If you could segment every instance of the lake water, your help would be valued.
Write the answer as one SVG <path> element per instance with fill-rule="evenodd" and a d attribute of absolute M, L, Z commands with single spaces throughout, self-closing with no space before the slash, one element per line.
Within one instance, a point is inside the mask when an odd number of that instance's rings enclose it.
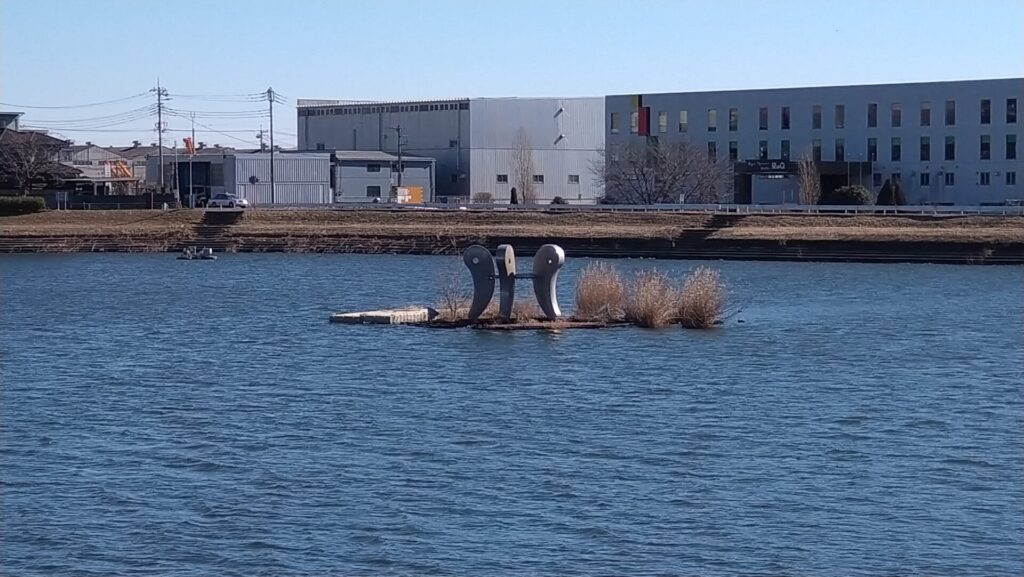
<path fill-rule="evenodd" d="M 1021 575 L 1024 571 L 1024 375 L 1021 363 L 1024 268 L 717 262 L 743 312 L 714 331 L 616 329 L 555 333 L 340 326 L 326 323 L 329 312 L 432 301 L 434 278 L 452 257 L 333 255 L 226 255 L 216 262 L 177 262 L 172 255 L 12 255 L 0 260 L 0 575 L 696 575 Z M 619 260 L 621 269 L 655 266 L 681 276 L 698 262 Z M 572 280 L 582 261 L 569 259 L 560 300 L 570 309 Z"/>

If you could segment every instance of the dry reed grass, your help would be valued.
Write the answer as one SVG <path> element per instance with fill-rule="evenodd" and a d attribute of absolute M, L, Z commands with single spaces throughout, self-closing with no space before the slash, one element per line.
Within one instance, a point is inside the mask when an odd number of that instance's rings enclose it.
<path fill-rule="evenodd" d="M 581 320 L 616 320 L 622 317 L 625 290 L 620 276 L 614 266 L 604 262 L 592 262 L 581 270 L 577 278 L 575 294 L 575 318 Z"/>
<path fill-rule="evenodd" d="M 626 320 L 641 327 L 650 328 L 664 327 L 673 322 L 676 316 L 676 292 L 667 275 L 661 271 L 653 270 L 641 270 L 636 272 L 629 285 L 624 304 L 624 311 Z"/>
<path fill-rule="evenodd" d="M 725 286 L 718 271 L 707 267 L 702 266 L 693 270 L 685 279 L 679 294 L 678 318 L 684 327 L 705 329 L 710 328 L 719 323 L 723 316 L 725 301 Z"/>

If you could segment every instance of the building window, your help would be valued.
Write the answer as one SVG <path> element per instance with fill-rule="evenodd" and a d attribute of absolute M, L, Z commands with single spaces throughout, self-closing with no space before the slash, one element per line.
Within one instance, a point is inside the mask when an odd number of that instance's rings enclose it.
<path fill-rule="evenodd" d="M 822 158 L 822 141 L 819 139 L 812 139 L 812 159 L 816 162 L 820 162 Z"/>
<path fill-rule="evenodd" d="M 822 125 L 822 109 L 821 105 L 814 105 L 812 109 L 812 129 L 820 129 Z"/>
<path fill-rule="evenodd" d="M 901 127 L 902 123 L 902 109 L 901 104 L 897 103 L 893 103 L 891 106 L 891 126 L 895 128 Z"/>
<path fill-rule="evenodd" d="M 1005 144 L 1005 158 L 1008 160 L 1015 160 L 1017 157 L 1017 138 L 1016 134 L 1007 134 Z"/>
<path fill-rule="evenodd" d="M 956 155 L 955 136 L 945 136 L 945 145 L 944 156 L 945 160 L 950 161 L 954 161 Z"/>
<path fill-rule="evenodd" d="M 835 128 L 840 129 L 845 128 L 845 105 L 838 104 L 840 105 L 835 105 Z"/>
<path fill-rule="evenodd" d="M 543 184 L 544 182 L 544 175 L 542 174 L 536 174 L 532 175 L 532 182 L 536 184 Z"/>
<path fill-rule="evenodd" d="M 630 117 L 630 130 L 631 134 L 637 134 L 639 125 L 639 115 L 638 111 L 632 111 Z"/>
<path fill-rule="evenodd" d="M 687 110 L 682 110 L 679 112 L 678 129 L 679 133 L 684 133 L 688 131 L 688 114 Z"/>
<path fill-rule="evenodd" d="M 379 164 L 367 164 L 366 169 L 367 172 L 381 172 L 381 165 Z"/>
<path fill-rule="evenodd" d="M 925 187 L 930 186 L 930 172 L 920 172 L 920 186 Z"/>
<path fill-rule="evenodd" d="M 728 152 L 729 156 L 729 160 L 734 162 L 738 160 L 738 145 L 737 141 L 730 141 L 728 145 L 730 150 Z"/>
<path fill-rule="evenodd" d="M 877 161 L 877 138 L 868 138 L 867 142 L 868 158 L 869 161 L 873 162 Z"/>
<path fill-rule="evenodd" d="M 944 184 L 947 186 L 951 186 L 955 185 L 955 173 L 951 172 L 946 172 L 944 175 Z"/>
<path fill-rule="evenodd" d="M 790 140 L 781 140 L 781 158 L 784 160 L 790 160 Z"/>
<path fill-rule="evenodd" d="M 713 141 L 709 141 L 707 144 L 708 155 L 709 159 L 713 162 L 717 160 L 717 144 Z"/>
<path fill-rule="evenodd" d="M 790 130 L 790 107 L 784 106 L 781 110 L 781 129 L 786 130 Z"/>
<path fill-rule="evenodd" d="M 882 182 L 881 174 L 879 173 L 873 173 L 872 176 L 872 183 L 874 187 L 877 187 L 881 186 Z"/>
<path fill-rule="evenodd" d="M 658 129 L 659 133 L 667 133 L 667 112 L 663 111 L 659 111 L 658 116 Z"/>
<path fill-rule="evenodd" d="M 991 160 L 991 135 L 981 135 L 979 145 L 979 154 L 980 160 Z"/>
<path fill-rule="evenodd" d="M 370 185 L 366 187 L 366 197 L 377 197 L 377 198 L 381 197 L 381 186 L 377 185 Z"/>
<path fill-rule="evenodd" d="M 956 104 L 954 100 L 946 100 L 945 103 L 945 126 L 954 126 L 956 123 Z"/>
<path fill-rule="evenodd" d="M 1006 101 L 1006 124 L 1015 124 L 1017 121 L 1017 98 L 1008 98 Z"/>
<path fill-rule="evenodd" d="M 979 172 L 979 184 L 982 186 L 989 186 L 991 177 L 989 172 Z"/>
<path fill-rule="evenodd" d="M 767 130 L 769 122 L 769 111 L 767 107 L 760 107 L 759 112 L 759 130 Z"/>
<path fill-rule="evenodd" d="M 930 161 L 930 137 L 926 136 L 920 136 L 920 151 L 919 155 L 920 161 Z"/>
<path fill-rule="evenodd" d="M 449 142 L 449 148 L 457 148 L 460 142 L 456 139 L 451 139 Z"/>
<path fill-rule="evenodd" d="M 610 133 L 615 134 L 619 134 L 619 114 L 616 112 L 610 112 Z"/>
<path fill-rule="evenodd" d="M 450 174 L 450 182 L 453 183 L 458 183 L 459 179 L 459 175 L 457 173 L 454 173 Z"/>
<path fill-rule="evenodd" d="M 768 140 L 760 140 L 759 143 L 759 160 L 768 160 Z"/>
<path fill-rule="evenodd" d="M 845 142 L 843 138 L 837 138 L 835 141 L 834 153 L 834 157 L 835 161 L 845 161 Z"/>
<path fill-rule="evenodd" d="M 901 161 L 901 147 L 902 149 L 901 141 L 901 137 L 891 137 L 891 161 L 896 162 Z"/>
<path fill-rule="evenodd" d="M 708 109 L 707 114 L 707 129 L 709 132 L 713 132 L 717 131 L 717 113 L 716 109 Z"/>
<path fill-rule="evenodd" d="M 738 108 L 729 108 L 729 131 L 735 132 L 738 128 Z"/>
<path fill-rule="evenodd" d="M 325 150 L 325 143 L 317 143 L 316 146 L 316 150 Z"/>
<path fill-rule="evenodd" d="M 982 99 L 980 105 L 980 124 L 986 125 L 991 123 L 991 99 Z"/>
<path fill-rule="evenodd" d="M 568 177 L 568 184 L 579 184 L 580 182 L 580 175 L 576 174 L 569 174 Z"/>
<path fill-rule="evenodd" d="M 1005 178 L 1006 182 L 1006 185 L 1011 186 L 1016 186 L 1016 171 L 1008 171 Z"/>
<path fill-rule="evenodd" d="M 869 128 L 873 128 L 877 127 L 877 110 L 878 106 L 877 103 L 869 103 L 867 113 L 867 125 Z"/>
<path fill-rule="evenodd" d="M 497 174 L 496 177 L 496 182 L 502 184 L 506 184 L 510 181 L 509 180 L 508 174 Z"/>
<path fill-rule="evenodd" d="M 921 103 L 920 110 L 920 126 L 927 127 L 931 125 L 931 109 L 930 102 L 925 101 Z"/>

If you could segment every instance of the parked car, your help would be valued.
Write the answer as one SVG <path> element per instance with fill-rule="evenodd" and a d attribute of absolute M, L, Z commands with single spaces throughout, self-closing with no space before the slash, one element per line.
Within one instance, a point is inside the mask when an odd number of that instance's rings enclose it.
<path fill-rule="evenodd" d="M 220 193 L 212 196 L 207 203 L 207 208 L 245 208 L 249 206 L 247 199 L 239 198 L 234 195 L 225 193 Z"/>

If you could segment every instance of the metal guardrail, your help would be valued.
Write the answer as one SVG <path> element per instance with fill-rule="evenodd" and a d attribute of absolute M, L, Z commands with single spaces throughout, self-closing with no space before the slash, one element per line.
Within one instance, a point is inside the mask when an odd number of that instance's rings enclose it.
<path fill-rule="evenodd" d="M 718 213 L 765 215 L 769 214 L 850 215 L 913 215 L 936 216 L 985 215 L 994 216 L 1024 216 L 1024 206 L 906 206 L 784 205 L 691 204 L 617 205 L 536 205 L 428 203 L 424 204 L 366 203 L 324 205 L 292 204 L 261 205 L 254 208 L 261 210 L 298 209 L 352 211 L 448 211 L 541 212 L 579 213 Z"/>

